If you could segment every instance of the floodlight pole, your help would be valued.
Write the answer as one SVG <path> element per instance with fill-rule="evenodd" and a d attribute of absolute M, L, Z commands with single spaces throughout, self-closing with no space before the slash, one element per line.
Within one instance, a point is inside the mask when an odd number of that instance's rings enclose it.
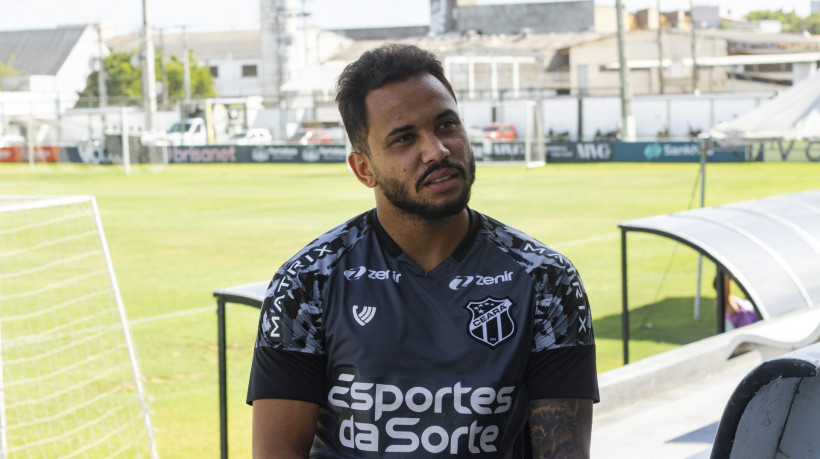
<path fill-rule="evenodd" d="M 616 0 L 617 28 L 617 37 L 619 58 L 620 74 L 620 87 L 622 140 L 631 141 L 635 141 L 635 122 L 632 110 L 632 93 L 630 85 L 630 73 L 626 57 L 623 7 L 622 0 Z"/>
<path fill-rule="evenodd" d="M 149 22 L 148 0 L 142 0 L 143 14 L 143 56 L 144 60 L 142 69 L 143 73 L 143 99 L 145 114 L 145 130 L 149 133 L 153 131 L 153 119 L 157 109 L 156 96 L 155 54 L 153 45 L 151 28 Z"/>
<path fill-rule="evenodd" d="M 711 138 L 702 139 L 698 139 L 700 150 L 700 207 L 703 208 L 705 204 L 705 170 L 708 150 L 711 149 Z M 696 287 L 694 310 L 694 319 L 699 321 L 701 306 L 701 287 L 702 267 L 703 255 L 698 251 L 698 253 Z"/>

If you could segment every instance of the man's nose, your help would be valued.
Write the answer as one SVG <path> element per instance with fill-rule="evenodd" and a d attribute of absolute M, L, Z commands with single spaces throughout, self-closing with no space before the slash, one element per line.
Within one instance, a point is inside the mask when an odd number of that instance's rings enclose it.
<path fill-rule="evenodd" d="M 433 134 L 429 134 L 424 137 L 422 145 L 422 161 L 425 163 L 441 161 L 442 160 L 450 155 L 450 151 L 449 150 L 439 137 Z"/>

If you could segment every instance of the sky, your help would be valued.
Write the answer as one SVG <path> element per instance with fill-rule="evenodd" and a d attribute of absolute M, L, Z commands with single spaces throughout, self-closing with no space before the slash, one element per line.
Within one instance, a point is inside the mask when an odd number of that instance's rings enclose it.
<path fill-rule="evenodd" d="M 155 28 L 162 28 L 172 33 L 183 25 L 189 31 L 250 30 L 259 28 L 260 9 L 259 0 L 202 0 L 195 2 L 188 0 L 0 0 L 0 30 L 12 30 L 53 28 L 59 26 L 102 22 L 109 25 L 115 35 L 139 31 L 142 24 L 143 1 L 147 4 L 149 20 Z M 308 22 L 319 27 L 330 29 L 357 28 L 429 24 L 429 0 L 301 0 L 309 14 Z M 811 0 L 781 0 L 775 3 L 770 0 L 621 0 L 631 12 L 659 4 L 662 10 L 688 9 L 690 1 L 696 5 L 725 6 L 734 15 L 741 15 L 754 10 L 782 8 L 785 12 L 795 12 L 801 17 L 809 14 Z M 477 0 L 477 4 L 522 3 L 536 3 L 550 0 Z M 614 5 L 616 0 L 596 0 L 596 4 Z"/>

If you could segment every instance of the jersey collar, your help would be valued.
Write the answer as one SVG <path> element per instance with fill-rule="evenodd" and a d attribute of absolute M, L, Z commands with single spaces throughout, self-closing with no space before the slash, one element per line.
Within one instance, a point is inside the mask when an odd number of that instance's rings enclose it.
<path fill-rule="evenodd" d="M 475 239 L 479 229 L 479 214 L 468 207 L 469 222 L 470 220 L 468 233 L 451 255 L 451 257 L 457 261 L 461 261 L 467 254 Z M 369 213 L 367 217 L 372 226 L 373 226 L 379 241 L 383 248 L 393 257 L 398 257 L 403 253 L 400 248 L 392 239 L 383 228 L 378 220 L 375 207 Z"/>

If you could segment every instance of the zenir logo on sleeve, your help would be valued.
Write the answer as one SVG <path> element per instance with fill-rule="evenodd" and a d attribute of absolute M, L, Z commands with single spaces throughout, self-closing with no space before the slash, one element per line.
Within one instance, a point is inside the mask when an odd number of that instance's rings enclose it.
<path fill-rule="evenodd" d="M 514 305 L 508 298 L 498 299 L 487 297 L 486 299 L 476 302 L 471 302 L 464 307 L 473 315 L 468 324 L 468 332 L 473 338 L 490 346 L 495 347 L 509 338 L 515 333 L 515 324 L 509 313 L 509 309 Z"/>

